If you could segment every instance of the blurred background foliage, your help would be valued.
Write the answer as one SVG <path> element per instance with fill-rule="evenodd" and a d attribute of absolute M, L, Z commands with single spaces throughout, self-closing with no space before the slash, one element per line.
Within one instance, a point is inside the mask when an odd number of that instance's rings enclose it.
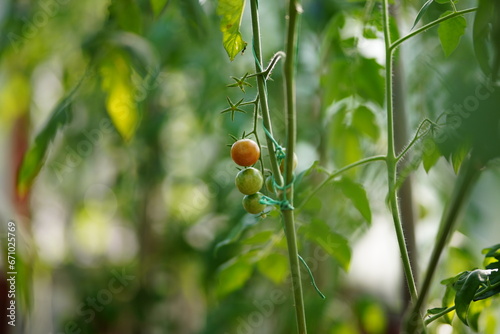
<path fill-rule="evenodd" d="M 227 107 L 225 98 L 253 100 L 256 87 L 247 87 L 245 92 L 227 86 L 231 76 L 240 77 L 254 68 L 248 9 L 242 19 L 242 35 L 250 47 L 231 63 L 222 46 L 215 1 L 181 0 L 25 0 L 0 2 L 0 125 L 1 167 L 0 218 L 4 223 L 13 218 L 18 227 L 18 325 L 15 329 L 3 327 L 1 332 L 26 333 L 293 333 L 295 326 L 283 232 L 278 212 L 270 209 L 265 219 L 245 214 L 233 180 L 237 170 L 229 156 L 230 135 L 238 137 L 252 129 L 252 112 L 236 113 L 234 121 L 220 111 Z M 327 177 L 320 170 L 332 171 L 367 156 L 385 153 L 384 64 L 380 4 L 375 1 L 342 1 L 304 0 L 300 37 L 298 72 L 298 157 L 296 205 L 301 254 L 308 263 L 326 300 L 319 298 L 303 272 L 310 333 L 396 333 L 404 304 L 400 262 L 390 217 L 385 204 L 386 175 L 382 164 L 372 164 L 345 174 L 310 197 L 311 191 Z M 446 58 L 434 28 L 404 45 L 397 55 L 404 69 L 402 84 L 410 134 L 425 116 L 433 119 L 474 92 L 482 77 L 472 55 L 471 16 L 467 16 L 468 27 L 458 49 Z M 483 174 L 436 277 L 445 278 L 481 265 L 481 249 L 498 243 L 498 193 L 500 173 L 494 168 Z M 437 228 L 437 224 L 454 179 L 453 167 L 438 155 L 431 161 L 435 166 L 427 175 L 420 163 L 425 150 L 421 148 L 407 158 L 414 175 L 414 204 L 416 210 L 417 268 L 425 266 Z M 260 1 L 264 60 L 283 49 L 286 5 L 283 1 Z M 284 142 L 282 74 L 278 64 L 268 85 L 276 140 Z M 421 3 L 405 1 L 394 5 L 393 37 L 408 33 Z M 480 318 L 483 333 L 497 333 L 499 309 L 494 302 Z M 431 325 L 432 333 L 467 333 L 471 330 L 457 323 L 453 330 L 443 322 Z M 449 4 L 434 3 L 422 21 L 429 22 L 449 9 Z M 439 307 L 444 288 L 437 285 L 429 303 Z M 461 1 L 460 6 L 475 5 L 474 1 Z"/>

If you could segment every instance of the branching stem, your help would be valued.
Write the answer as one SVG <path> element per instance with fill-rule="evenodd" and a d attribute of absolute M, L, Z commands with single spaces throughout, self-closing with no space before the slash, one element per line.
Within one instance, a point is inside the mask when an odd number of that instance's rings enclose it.
<path fill-rule="evenodd" d="M 392 96 L 393 92 L 393 87 L 392 72 L 393 64 L 392 59 L 394 50 L 391 45 L 389 7 L 388 0 L 383 0 L 384 37 L 385 41 L 386 57 L 386 71 L 385 75 L 386 83 L 386 98 L 387 120 L 387 152 L 386 161 L 388 176 L 388 191 L 390 208 L 392 213 L 399 248 L 402 259 L 404 271 L 410 293 L 411 299 L 414 303 L 417 299 L 417 291 L 414 277 L 411 266 L 402 226 L 400 215 L 399 205 L 397 199 L 397 192 L 395 187 L 397 175 L 397 159 L 395 155 L 394 134 L 394 123 L 393 100 Z"/>

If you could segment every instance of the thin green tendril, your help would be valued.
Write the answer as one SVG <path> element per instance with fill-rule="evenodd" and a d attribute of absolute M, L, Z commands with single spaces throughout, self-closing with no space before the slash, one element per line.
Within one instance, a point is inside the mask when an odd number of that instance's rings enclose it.
<path fill-rule="evenodd" d="M 310 277 L 311 283 L 315 289 L 316 291 L 322 299 L 326 299 L 326 296 L 321 292 L 317 286 L 313 275 L 312 272 L 307 264 L 303 258 L 299 255 L 298 256 L 299 259 L 306 269 Z"/>

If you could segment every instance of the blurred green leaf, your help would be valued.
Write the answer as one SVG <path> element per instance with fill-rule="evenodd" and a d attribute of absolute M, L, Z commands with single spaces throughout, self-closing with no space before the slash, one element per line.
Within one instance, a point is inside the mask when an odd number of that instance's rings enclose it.
<path fill-rule="evenodd" d="M 352 121 L 352 125 L 362 133 L 366 135 L 373 140 L 377 140 L 379 136 L 379 127 L 376 122 L 376 117 L 372 110 L 367 107 L 362 105 L 355 109 L 353 114 Z"/>
<path fill-rule="evenodd" d="M 469 152 L 469 145 L 464 144 L 459 147 L 458 147 L 456 151 L 452 153 L 451 158 L 452 165 L 454 170 L 455 174 L 458 174 L 461 165 L 464 160 Z"/>
<path fill-rule="evenodd" d="M 440 23 L 439 25 L 438 32 L 439 38 L 444 52 L 447 57 L 456 49 L 459 44 L 461 38 L 465 31 L 467 24 L 466 20 L 463 16 L 458 16 Z M 440 16 L 443 17 L 452 13 L 450 10 Z"/>
<path fill-rule="evenodd" d="M 264 243 L 269 242 L 274 233 L 274 231 L 273 231 L 267 230 L 269 231 L 262 231 L 257 233 L 250 237 L 243 240 L 242 241 L 243 244 L 252 245 L 259 245 Z"/>
<path fill-rule="evenodd" d="M 442 303 L 443 307 L 447 308 L 453 306 L 456 293 L 456 291 L 454 290 L 452 285 L 447 285 L 442 299 Z M 442 320 L 446 323 L 451 324 L 455 311 L 451 311 L 453 312 L 449 312 L 442 317 Z"/>
<path fill-rule="evenodd" d="M 423 145 L 424 149 L 425 147 L 429 147 L 432 149 L 424 150 L 422 156 L 422 161 L 424 169 L 427 173 L 429 172 L 431 168 L 435 165 L 441 156 L 441 154 L 437 146 L 433 143 L 431 138 L 429 138 L 425 141 L 431 145 Z"/>
<path fill-rule="evenodd" d="M 248 280 L 251 276 L 253 271 L 255 256 L 253 253 L 248 253 L 232 259 L 221 266 L 218 273 L 219 283 L 217 287 L 217 294 L 219 297 L 223 297 L 232 292 L 241 288 Z"/>
<path fill-rule="evenodd" d="M 220 29 L 223 35 L 223 45 L 231 61 L 235 58 L 237 54 L 245 49 L 247 44 L 243 39 L 239 30 L 245 5 L 245 0 L 219 0 L 217 7 L 217 15 L 221 17 Z"/>
<path fill-rule="evenodd" d="M 271 253 L 266 256 L 257 262 L 257 267 L 260 272 L 266 277 L 276 284 L 282 283 L 285 279 L 289 272 L 288 258 L 283 255 L 279 253 Z"/>
<path fill-rule="evenodd" d="M 58 129 L 67 124 L 71 121 L 72 117 L 71 111 L 72 103 L 81 85 L 89 77 L 89 73 L 87 70 L 84 75 L 68 95 L 61 100 L 56 106 L 49 119 L 42 129 L 36 136 L 33 143 L 24 155 L 20 168 L 17 181 L 17 192 L 23 198 L 29 190 L 34 180 L 45 162 L 46 154 L 49 145 L 56 136 Z"/>
<path fill-rule="evenodd" d="M 491 28 L 490 24 L 494 13 L 494 0 L 482 0 L 478 2 L 478 9 L 475 15 L 473 26 L 473 43 L 475 55 L 481 69 L 485 75 L 489 76 L 491 71 L 489 48 L 489 37 Z"/>
<path fill-rule="evenodd" d="M 169 0 L 150 0 L 151 6 L 153 10 L 154 15 L 157 16 L 161 14 L 161 13 L 168 3 Z"/>
<path fill-rule="evenodd" d="M 214 249 L 214 253 L 217 254 L 217 251 L 222 247 L 230 244 L 239 240 L 244 231 L 246 231 L 249 227 L 253 226 L 258 223 L 258 220 L 252 217 L 252 218 L 245 219 L 241 219 L 231 230 L 225 239 L 217 243 Z"/>
<path fill-rule="evenodd" d="M 122 30 L 129 31 L 135 33 L 140 34 L 142 30 L 142 17 L 140 8 L 135 0 L 112 0 L 109 10 L 111 18 L 115 19 L 119 26 Z"/>
<path fill-rule="evenodd" d="M 486 248 L 482 250 L 482 254 L 485 254 L 485 259 L 490 258 L 494 258 L 500 261 L 500 244 L 498 244 L 491 247 Z"/>
<path fill-rule="evenodd" d="M 371 211 L 366 193 L 362 185 L 354 182 L 344 176 L 341 180 L 335 182 L 335 184 L 339 186 L 345 196 L 351 200 L 356 208 L 361 214 L 368 223 L 371 223 Z"/>
<path fill-rule="evenodd" d="M 336 260 L 344 270 L 348 270 L 350 265 L 351 253 L 351 249 L 347 239 L 331 230 L 329 226 L 323 221 L 319 219 L 313 219 L 309 224 L 305 224 L 300 228 L 300 232 L 304 234 L 306 238 L 314 242 L 324 250 Z"/>
<path fill-rule="evenodd" d="M 491 300 L 480 300 L 482 301 L 477 301 L 471 304 L 468 311 L 468 324 L 471 329 L 475 332 L 479 332 L 479 318 L 485 308 L 486 308 L 491 305 Z"/>

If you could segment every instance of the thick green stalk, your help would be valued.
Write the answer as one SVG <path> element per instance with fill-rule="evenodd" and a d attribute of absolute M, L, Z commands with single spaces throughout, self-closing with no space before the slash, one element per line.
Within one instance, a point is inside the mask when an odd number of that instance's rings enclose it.
<path fill-rule="evenodd" d="M 286 146 L 287 150 L 285 164 L 285 185 L 289 186 L 282 194 L 281 200 L 288 200 L 291 206 L 293 206 L 293 159 L 295 150 L 296 136 L 296 99 L 295 76 L 295 64 L 297 41 L 297 23 L 300 5 L 297 0 L 290 0 L 289 4 L 287 33 L 286 42 L 286 57 L 284 65 L 285 90 L 286 108 Z M 293 210 L 289 208 L 283 208 L 282 212 L 284 223 L 287 242 L 292 280 L 293 290 L 297 324 L 299 334 L 306 334 L 307 331 L 304 302 L 300 271 L 300 265 L 299 261 Z"/>
<path fill-rule="evenodd" d="M 401 257 L 402 257 L 403 267 L 411 297 L 411 300 L 415 302 L 417 299 L 417 291 L 406 244 L 401 221 L 400 214 L 395 185 L 396 183 L 397 159 L 395 154 L 394 131 L 393 91 L 392 71 L 393 65 L 392 61 L 393 55 L 393 50 L 391 50 L 389 5 L 387 0 L 383 0 L 384 33 L 386 54 L 386 91 L 387 125 L 387 154 L 386 161 L 388 173 L 388 179 L 389 201 L 392 214 Z"/>

